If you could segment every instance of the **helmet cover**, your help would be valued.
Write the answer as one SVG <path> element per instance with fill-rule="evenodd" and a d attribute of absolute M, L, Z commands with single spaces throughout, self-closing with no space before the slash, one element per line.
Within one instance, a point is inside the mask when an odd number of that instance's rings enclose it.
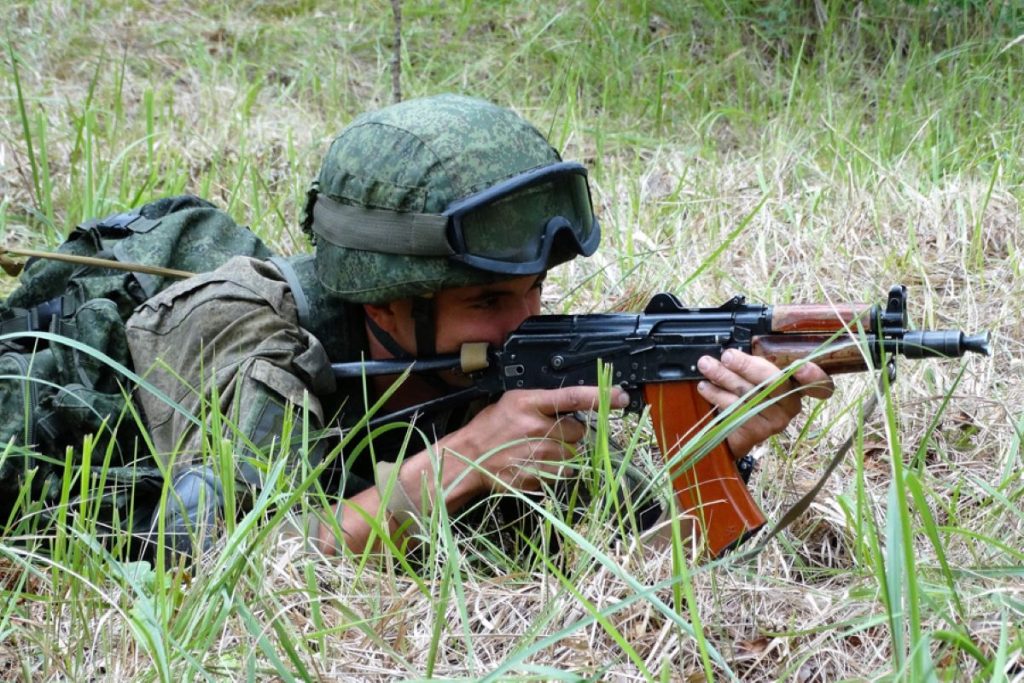
<path fill-rule="evenodd" d="M 326 154 L 318 177 L 309 193 L 303 227 L 317 234 L 312 210 L 319 193 L 350 206 L 394 212 L 440 214 L 453 202 L 526 171 L 559 162 L 560 156 L 534 127 L 512 111 L 479 99 L 449 94 L 410 100 L 359 116 L 336 137 Z M 353 303 L 377 303 L 412 296 L 423 296 L 447 288 L 489 283 L 509 277 L 455 262 L 444 256 L 415 256 L 342 247 L 317 239 L 315 267 L 318 280 L 329 291 Z M 551 267 L 576 256 L 570 251 L 554 250 L 545 267 Z M 500 241 L 502 225 L 489 226 Z"/>

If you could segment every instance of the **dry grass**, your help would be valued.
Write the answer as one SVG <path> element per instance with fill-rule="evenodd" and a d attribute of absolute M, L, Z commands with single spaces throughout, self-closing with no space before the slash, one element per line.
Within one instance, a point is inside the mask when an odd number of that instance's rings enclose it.
<path fill-rule="evenodd" d="M 265 679 L 299 669 L 281 647 L 290 642 L 308 677 L 332 680 L 513 677 L 531 679 L 704 680 L 703 648 L 636 586 L 644 586 L 689 622 L 699 613 L 705 638 L 737 677 L 753 681 L 909 680 L 909 670 L 897 670 L 880 566 L 873 563 L 869 527 L 885 537 L 894 453 L 909 462 L 927 440 L 914 470 L 927 498 L 944 558 L 924 532 L 913 536 L 914 572 L 926 598 L 919 611 L 925 633 L 959 632 L 1005 672 L 985 671 L 968 650 L 929 640 L 940 679 L 1024 680 L 1024 596 L 1019 569 L 1024 529 L 1021 439 L 1024 357 L 1022 184 L 1018 161 L 1021 121 L 992 121 L 993 136 L 1008 131 L 1011 145 L 937 178 L 925 141 L 944 122 L 925 117 L 904 154 L 882 155 L 879 142 L 844 132 L 843 101 L 812 97 L 806 117 L 684 108 L 681 95 L 658 133 L 644 92 L 630 111 L 598 98 L 560 102 L 550 73 L 539 70 L 558 51 L 530 48 L 546 14 L 538 8 L 453 24 L 440 8 L 407 7 L 409 92 L 477 91 L 521 108 L 556 135 L 569 157 L 601 162 L 594 181 L 607 238 L 598 256 L 566 266 L 551 278 L 550 309 L 600 310 L 615 300 L 636 308 L 654 291 L 669 290 L 696 304 L 720 303 L 736 292 L 769 302 L 878 300 L 894 282 L 909 285 L 912 321 L 921 326 L 992 330 L 994 356 L 969 359 L 958 387 L 959 363 L 904 362 L 893 393 L 899 429 L 888 429 L 881 414 L 866 425 L 862 450 L 841 467 L 807 514 L 756 558 L 693 575 L 694 604 L 687 606 L 671 552 L 588 533 L 604 555 L 568 550 L 572 592 L 549 566 L 496 577 L 460 565 L 456 588 L 444 583 L 451 547 L 424 570 L 422 585 L 392 567 L 311 558 L 290 541 L 257 545 L 232 580 L 215 590 L 201 580 L 218 560 L 196 568 L 194 586 L 139 587 L 112 572 L 75 582 L 76 568 L 44 568 L 17 584 L 25 569 L 5 570 L 0 677 L 39 680 L 166 679 L 155 652 L 163 652 L 173 676 Z M 165 4 L 106 7 L 52 2 L 11 4 L 0 11 L 6 39 L 22 59 L 20 76 L 33 128 L 45 122 L 45 149 L 52 216 L 42 211 L 9 70 L 0 97 L 0 221 L 3 244 L 48 245 L 87 212 L 115 211 L 133 199 L 186 189 L 216 199 L 287 252 L 304 248 L 293 218 L 324 143 L 355 112 L 387 100 L 387 9 L 267 6 L 232 12 L 186 10 Z M 824 461 L 856 425 L 848 406 L 871 389 L 870 377 L 839 378 L 837 395 L 785 435 L 760 448 L 753 491 L 772 520 L 818 479 Z M 447 62 L 462 48 L 477 57 L 481 33 L 496 41 L 488 62 L 517 64 L 525 53 L 537 74 L 520 80 L 510 67 L 485 87 L 473 66 Z M 622 43 L 673 32 L 668 12 Z M 714 50 L 715 33 L 694 23 L 692 55 Z M 711 263 L 722 241 L 767 196 L 748 227 Z M 149 623 L 167 639 L 156 649 L 138 624 Z M 601 89 L 579 65 L 579 92 Z M 94 77 L 96 110 L 92 124 L 83 119 Z M 917 532 L 930 527 L 917 508 L 910 511 Z M 951 390 L 951 407 L 933 427 L 932 420 Z M 108 182 L 88 181 L 87 164 Z M 147 130 L 147 97 L 157 114 Z M 89 161 L 81 131 L 95 143 Z M 992 84 L 993 97 L 1016 97 Z M 709 83 L 724 74 L 707 65 Z"/>

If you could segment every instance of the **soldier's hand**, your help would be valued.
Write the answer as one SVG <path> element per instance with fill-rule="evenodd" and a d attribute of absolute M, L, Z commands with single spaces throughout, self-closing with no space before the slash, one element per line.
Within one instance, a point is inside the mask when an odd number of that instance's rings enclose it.
<path fill-rule="evenodd" d="M 728 437 L 728 445 L 737 459 L 747 454 L 755 445 L 784 430 L 802 410 L 802 397 L 807 396 L 819 399 L 828 399 L 834 391 L 834 384 L 830 376 L 816 365 L 809 363 L 802 366 L 773 392 L 774 403 L 749 419 Z M 707 379 L 698 385 L 698 390 L 703 397 L 718 408 L 724 409 L 735 403 L 755 386 L 779 376 L 781 370 L 770 361 L 744 353 L 734 348 L 723 352 L 721 362 L 707 355 L 698 361 L 698 368 Z"/>
<path fill-rule="evenodd" d="M 551 390 L 516 390 L 507 392 L 495 403 L 485 408 L 461 430 L 471 445 L 462 455 L 476 460 L 480 468 L 473 471 L 479 491 L 507 487 L 526 490 L 535 490 L 540 487 L 542 476 L 558 474 L 563 462 L 574 454 L 576 444 L 585 437 L 586 427 L 573 416 L 575 412 L 595 409 L 598 403 L 599 390 L 592 386 L 575 386 Z M 629 397 L 620 388 L 613 388 L 611 398 L 613 408 L 624 408 Z"/>

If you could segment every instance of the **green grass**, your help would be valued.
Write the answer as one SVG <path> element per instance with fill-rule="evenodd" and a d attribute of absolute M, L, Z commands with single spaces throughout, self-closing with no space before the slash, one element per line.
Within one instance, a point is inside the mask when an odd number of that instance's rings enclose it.
<path fill-rule="evenodd" d="M 712 306 L 737 293 L 768 302 L 879 300 L 892 282 L 908 283 L 914 325 L 993 330 L 996 356 L 957 363 L 905 362 L 874 418 L 860 425 L 856 407 L 873 388 L 868 377 L 839 377 L 839 393 L 763 448 L 753 494 L 773 521 L 809 487 L 846 434 L 858 431 L 851 455 L 808 511 L 755 558 L 706 563 L 678 534 L 661 548 L 639 545 L 606 497 L 587 495 L 587 513 L 575 523 L 532 498 L 540 528 L 506 549 L 482 537 L 453 535 L 445 513 L 429 520 L 425 550 L 415 557 L 318 559 L 274 535 L 289 507 L 312 513 L 327 499 L 308 472 L 295 481 L 278 466 L 262 496 L 233 516 L 218 550 L 196 568 L 125 563 L 118 542 L 101 538 L 93 502 L 112 454 L 86 444 L 90 473 L 63 479 L 55 525 L 42 538 L 34 517 L 7 527 L 0 548 L 0 673 L 4 679 L 260 680 L 481 678 L 529 680 L 1019 680 L 1024 673 L 1022 461 L 1024 336 L 1021 203 L 1024 199 L 1024 116 L 1020 112 L 1024 11 L 1019 3 L 975 0 L 772 2 L 466 2 L 403 2 L 402 88 L 406 97 L 450 91 L 482 96 L 517 109 L 549 135 L 555 147 L 589 165 L 606 239 L 599 254 L 553 272 L 545 296 L 550 312 L 640 308 L 653 291 L 672 290 L 691 303 Z M 6 245 L 54 247 L 77 221 L 185 190 L 214 200 L 285 254 L 306 250 L 297 215 L 329 138 L 358 112 L 391 102 L 391 2 L 194 4 L 187 8 L 136 2 L 7 2 L 0 11 L 0 225 Z M 645 421 L 599 418 L 599 439 L 611 431 L 637 463 L 649 467 L 653 441 Z M 591 494 L 616 484 L 617 466 L 600 447 L 579 468 Z M 210 466 L 227 470 L 236 446 L 218 438 L 207 443 Z M 301 416 L 283 437 L 309 441 Z M 545 552 L 551 536 L 561 539 L 559 555 Z M 335 457 L 352 457 L 362 435 Z"/>

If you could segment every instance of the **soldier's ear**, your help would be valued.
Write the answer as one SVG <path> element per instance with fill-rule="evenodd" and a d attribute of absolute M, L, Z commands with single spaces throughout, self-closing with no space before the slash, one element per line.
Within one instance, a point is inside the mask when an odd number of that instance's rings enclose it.
<path fill-rule="evenodd" d="M 365 315 L 381 329 L 388 333 L 393 335 L 399 332 L 403 321 L 410 317 L 410 306 L 407 300 L 403 299 L 377 304 L 363 304 Z"/>

